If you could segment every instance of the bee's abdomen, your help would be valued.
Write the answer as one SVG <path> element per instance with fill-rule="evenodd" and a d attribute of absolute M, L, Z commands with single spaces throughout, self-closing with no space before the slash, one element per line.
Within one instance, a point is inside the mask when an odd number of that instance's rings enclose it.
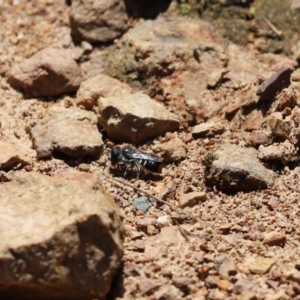
<path fill-rule="evenodd" d="M 150 171 L 160 173 L 162 172 L 162 162 L 153 161 L 147 160 L 142 160 L 141 165 Z"/>

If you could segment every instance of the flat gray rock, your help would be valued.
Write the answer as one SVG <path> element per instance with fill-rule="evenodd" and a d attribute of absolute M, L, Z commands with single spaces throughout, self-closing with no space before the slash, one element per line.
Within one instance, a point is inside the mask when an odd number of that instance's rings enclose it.
<path fill-rule="evenodd" d="M 33 173 L 26 173 L 10 182 L 0 185 L 0 232 L 1 236 L 0 255 L 1 268 L 0 273 L 0 299 L 49 299 L 103 299 L 109 290 L 112 278 L 120 263 L 123 252 L 123 228 L 118 208 L 110 195 L 106 193 L 93 175 L 82 174 L 78 172 L 71 177 L 63 177 L 55 178 Z"/>
<path fill-rule="evenodd" d="M 173 132 L 179 128 L 179 121 L 175 115 L 171 113 L 160 103 L 141 93 L 134 94 L 126 95 L 121 98 L 119 97 L 114 97 L 100 98 L 98 101 L 98 115 L 99 117 L 98 122 L 106 131 L 111 139 L 121 142 L 128 142 L 138 144 L 166 133 L 167 132 Z"/>
<path fill-rule="evenodd" d="M 93 112 L 77 109 L 66 108 L 58 106 L 52 106 L 47 112 L 43 118 L 31 131 L 34 149 L 37 151 L 38 158 L 47 158 L 52 156 L 54 150 L 73 157 L 80 157 L 86 155 L 97 156 L 101 153 L 103 146 L 102 136 L 97 127 L 97 117 Z"/>
<path fill-rule="evenodd" d="M 75 92 L 78 88 L 83 79 L 80 68 L 65 49 L 51 48 L 45 48 L 34 55 L 30 58 L 17 65 L 13 66 L 11 70 L 8 73 L 8 81 L 11 86 L 16 89 L 20 89 L 24 93 L 25 97 L 35 97 L 56 96 Z"/>
<path fill-rule="evenodd" d="M 235 145 L 227 144 L 222 146 L 214 152 L 207 154 L 204 159 L 203 162 L 206 167 L 206 182 L 211 185 L 215 185 L 220 189 L 226 191 L 247 191 L 263 189 L 273 185 L 276 174 L 262 165 L 257 158 L 257 150 L 250 148 L 246 148 Z"/>

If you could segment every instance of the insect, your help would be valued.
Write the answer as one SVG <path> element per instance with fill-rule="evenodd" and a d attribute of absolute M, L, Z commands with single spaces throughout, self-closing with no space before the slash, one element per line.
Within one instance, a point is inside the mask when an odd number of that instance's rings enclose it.
<path fill-rule="evenodd" d="M 122 147 L 116 146 L 111 151 L 109 158 L 112 165 L 127 165 L 124 174 L 124 178 L 126 177 L 128 172 L 131 168 L 135 167 L 137 172 L 137 179 L 139 179 L 141 168 L 141 166 L 148 170 L 152 172 L 161 173 L 162 171 L 162 164 L 163 158 L 158 157 L 152 154 L 147 153 L 139 150 L 131 146 L 126 146 Z"/>

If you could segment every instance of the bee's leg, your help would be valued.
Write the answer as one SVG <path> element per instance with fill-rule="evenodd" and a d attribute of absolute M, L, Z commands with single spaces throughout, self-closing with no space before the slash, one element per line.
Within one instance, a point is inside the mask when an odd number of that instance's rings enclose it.
<path fill-rule="evenodd" d="M 134 163 L 132 163 L 126 167 L 123 177 L 125 179 L 126 178 L 129 171 L 132 167 L 133 167 Z"/>
<path fill-rule="evenodd" d="M 139 163 L 135 161 L 134 163 L 137 173 L 137 179 L 139 179 L 141 169 Z"/>

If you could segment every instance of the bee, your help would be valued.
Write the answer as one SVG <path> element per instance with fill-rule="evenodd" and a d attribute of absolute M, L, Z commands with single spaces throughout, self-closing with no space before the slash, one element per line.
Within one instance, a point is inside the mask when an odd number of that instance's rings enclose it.
<path fill-rule="evenodd" d="M 162 164 L 163 158 L 158 157 L 152 154 L 147 153 L 139 150 L 131 146 L 126 146 L 122 147 L 116 146 L 111 151 L 108 157 L 112 165 L 127 165 L 123 177 L 125 178 L 128 172 L 131 168 L 135 167 L 137 172 L 137 179 L 139 179 L 141 168 L 141 166 L 148 170 L 152 172 L 158 173 L 162 173 Z"/>

